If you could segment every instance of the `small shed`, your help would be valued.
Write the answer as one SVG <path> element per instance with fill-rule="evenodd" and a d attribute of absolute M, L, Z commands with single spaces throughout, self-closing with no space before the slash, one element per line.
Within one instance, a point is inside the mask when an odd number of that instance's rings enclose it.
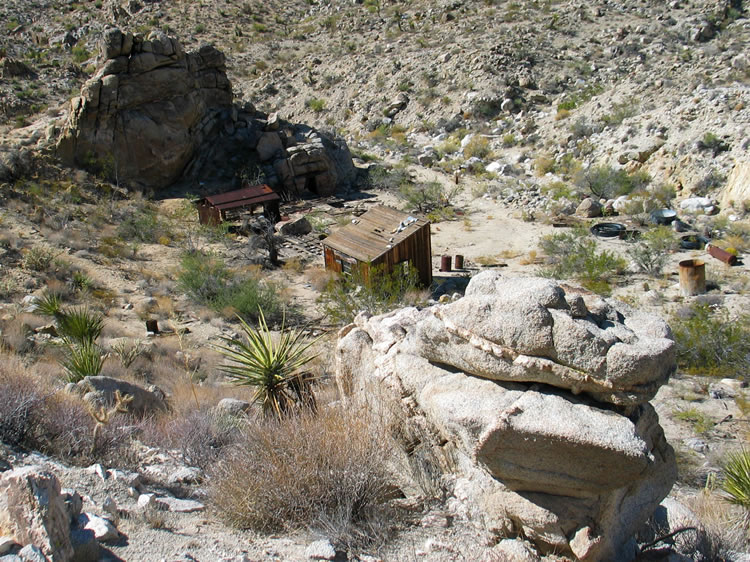
<path fill-rule="evenodd" d="M 382 265 L 385 272 L 391 273 L 398 263 L 408 262 L 417 270 L 421 284 L 428 287 L 432 281 L 431 244 L 430 222 L 384 206 L 378 206 L 371 209 L 322 241 L 326 269 L 338 272 L 347 272 L 357 266 L 367 280 L 370 267 Z"/>
<path fill-rule="evenodd" d="M 206 224 L 217 225 L 226 220 L 232 214 L 240 214 L 243 210 L 252 213 L 255 208 L 262 206 L 264 215 L 275 224 L 280 220 L 279 202 L 281 197 L 267 185 L 255 185 L 232 191 L 204 197 L 198 201 L 197 206 L 200 224 Z"/>

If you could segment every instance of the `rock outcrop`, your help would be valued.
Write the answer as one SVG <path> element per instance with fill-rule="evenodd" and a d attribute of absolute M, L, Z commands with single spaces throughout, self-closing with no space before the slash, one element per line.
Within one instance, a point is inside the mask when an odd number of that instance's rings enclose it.
<path fill-rule="evenodd" d="M 29 466 L 4 473 L 0 479 L 0 536 L 11 536 L 16 543 L 37 546 L 46 558 L 54 562 L 64 562 L 72 559 L 74 551 L 70 538 L 70 518 L 60 490 L 60 485 L 55 475 L 37 466 Z"/>
<path fill-rule="evenodd" d="M 203 46 L 196 52 L 186 54 L 177 40 L 155 31 L 146 38 L 110 28 L 105 34 L 101 46 L 101 57 L 105 62 L 83 87 L 80 96 L 72 100 L 67 126 L 58 145 L 58 154 L 70 163 L 106 168 L 120 180 L 134 182 L 150 188 L 162 188 L 177 180 L 203 141 L 215 135 L 221 121 L 222 112 L 228 113 L 232 103 L 232 89 L 226 74 L 224 55 L 212 46 Z"/>
<path fill-rule="evenodd" d="M 233 104 L 231 85 L 227 77 L 224 54 L 206 44 L 196 52 L 185 53 L 177 40 L 155 30 L 146 38 L 112 28 L 105 32 L 101 47 L 102 65 L 71 102 L 67 121 L 57 144 L 58 155 L 67 163 L 93 168 L 120 182 L 159 190 L 185 177 L 197 182 L 219 181 L 225 189 L 243 170 L 252 169 L 262 172 L 256 179 L 289 194 L 313 193 L 326 196 L 348 187 L 356 177 L 347 144 L 304 125 L 296 125 L 283 121 L 277 114 L 267 115 L 258 111 L 249 103 Z"/>
<path fill-rule="evenodd" d="M 409 308 L 378 317 L 359 316 L 354 324 L 342 329 L 337 349 L 337 376 L 342 389 L 354 399 L 376 400 L 385 410 L 401 410 L 404 434 L 421 436 L 422 444 L 433 449 L 432 458 L 452 460 L 440 463 L 445 473 L 455 473 L 452 493 L 471 516 L 473 509 L 502 537 L 525 536 L 543 553 L 571 554 L 582 560 L 628 559 L 634 554 L 632 536 L 668 493 L 676 477 L 675 459 L 649 401 L 674 369 L 674 346 L 668 326 L 658 318 L 635 314 L 626 317 L 598 296 L 568 294 L 556 283 L 542 279 L 509 279 L 491 271 L 472 278 L 463 299 L 423 310 Z M 410 438 L 406 457 L 421 447 Z"/>

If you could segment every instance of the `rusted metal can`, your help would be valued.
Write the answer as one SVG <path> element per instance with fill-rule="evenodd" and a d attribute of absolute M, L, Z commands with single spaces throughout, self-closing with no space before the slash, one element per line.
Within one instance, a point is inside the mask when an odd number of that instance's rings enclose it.
<path fill-rule="evenodd" d="M 700 260 L 688 259 L 679 262 L 679 281 L 681 294 L 684 296 L 691 296 L 705 293 L 706 289 L 705 270 L 705 263 Z"/>
<path fill-rule="evenodd" d="M 454 269 L 458 270 L 464 268 L 464 256 L 462 255 L 456 255 L 454 259 Z"/>
<path fill-rule="evenodd" d="M 441 255 L 441 264 L 440 271 L 443 272 L 450 272 L 451 270 L 451 256 L 447 255 L 443 255 L 442 257 Z"/>
<path fill-rule="evenodd" d="M 726 251 L 712 244 L 709 244 L 706 249 L 710 255 L 719 260 L 729 265 L 734 265 L 737 260 L 737 256 Z"/>

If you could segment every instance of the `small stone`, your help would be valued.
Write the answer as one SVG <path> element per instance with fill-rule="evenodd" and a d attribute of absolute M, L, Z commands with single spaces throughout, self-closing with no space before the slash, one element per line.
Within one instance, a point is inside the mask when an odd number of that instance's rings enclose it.
<path fill-rule="evenodd" d="M 168 483 L 172 485 L 177 484 L 188 484 L 199 483 L 202 479 L 202 471 L 196 467 L 182 467 L 169 475 L 168 479 Z"/>
<path fill-rule="evenodd" d="M 96 539 L 101 542 L 113 541 L 119 539 L 119 533 L 114 525 L 108 520 L 102 517 L 89 513 L 82 513 L 78 519 L 79 528 L 92 531 Z"/>
<path fill-rule="evenodd" d="M 138 498 L 137 503 L 139 508 L 143 509 L 154 508 L 159 508 L 156 498 L 155 494 L 146 493 L 148 494 L 141 494 Z"/>
<path fill-rule="evenodd" d="M 97 463 L 88 467 L 86 470 L 91 473 L 98 475 L 103 481 L 107 479 L 108 475 L 107 471 L 103 468 L 101 464 Z"/>
<path fill-rule="evenodd" d="M 109 473 L 115 481 L 122 482 L 125 486 L 136 488 L 140 487 L 142 483 L 142 479 L 140 474 L 136 472 L 130 472 L 114 469 Z"/>
<path fill-rule="evenodd" d="M 115 518 L 115 524 L 119 518 L 118 508 L 116 503 L 111 496 L 107 496 L 102 505 L 102 510 L 111 515 Z"/>
<path fill-rule="evenodd" d="M 183 499 L 167 497 L 156 498 L 156 504 L 161 508 L 176 513 L 190 513 L 204 511 L 206 507 L 201 503 L 194 500 Z"/>
<path fill-rule="evenodd" d="M 48 560 L 39 547 L 29 544 L 24 547 L 19 551 L 18 556 L 25 562 L 48 562 Z"/>
<path fill-rule="evenodd" d="M 697 438 L 689 438 L 684 441 L 684 445 L 690 449 L 702 454 L 708 452 L 709 448 L 708 444 L 704 440 Z"/>
<path fill-rule="evenodd" d="M 320 540 L 312 543 L 305 549 L 305 558 L 312 560 L 334 560 L 336 557 L 336 553 L 335 549 L 329 540 Z"/>

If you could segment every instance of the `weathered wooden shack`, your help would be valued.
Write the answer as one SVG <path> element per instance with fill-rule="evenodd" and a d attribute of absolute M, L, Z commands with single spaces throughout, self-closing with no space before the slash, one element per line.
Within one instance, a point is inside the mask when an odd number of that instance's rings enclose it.
<path fill-rule="evenodd" d="M 417 270 L 421 284 L 428 287 L 431 283 L 432 279 L 430 222 L 426 220 L 418 218 L 384 206 L 376 206 L 322 241 L 326 269 L 338 272 L 348 272 L 356 266 L 366 280 L 373 266 L 382 266 L 385 272 L 391 273 L 397 264 L 408 262 Z"/>
<path fill-rule="evenodd" d="M 240 215 L 247 212 L 252 213 L 255 208 L 262 207 L 265 217 L 274 223 L 280 220 L 279 202 L 281 197 L 267 185 L 256 185 L 254 186 L 247 186 L 240 189 L 215 195 L 207 196 L 201 199 L 197 203 L 200 224 L 207 224 L 216 225 L 225 221 L 233 215 Z"/>

